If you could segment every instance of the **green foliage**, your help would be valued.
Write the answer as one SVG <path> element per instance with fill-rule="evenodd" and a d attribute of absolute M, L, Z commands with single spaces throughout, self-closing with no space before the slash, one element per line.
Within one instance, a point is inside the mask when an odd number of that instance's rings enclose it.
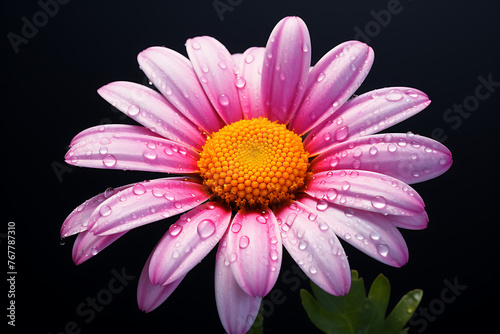
<path fill-rule="evenodd" d="M 367 297 L 363 279 L 359 277 L 357 271 L 351 270 L 351 287 L 348 295 L 337 297 L 323 291 L 311 281 L 311 285 L 314 296 L 304 289 L 300 292 L 303 306 L 314 325 L 324 332 L 330 334 L 398 334 L 407 333 L 408 328 L 403 328 L 419 305 L 423 294 L 422 290 L 413 290 L 404 295 L 386 318 L 386 313 L 390 295 L 390 284 L 387 278 L 381 274 L 375 279 L 370 288 Z"/>

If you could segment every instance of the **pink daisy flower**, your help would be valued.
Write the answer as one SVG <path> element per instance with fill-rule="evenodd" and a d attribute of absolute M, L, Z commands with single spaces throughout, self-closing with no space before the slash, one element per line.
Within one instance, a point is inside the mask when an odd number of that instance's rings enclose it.
<path fill-rule="evenodd" d="M 103 98 L 142 125 L 103 125 L 86 129 L 75 137 L 65 158 L 72 165 L 97 168 L 149 171 L 186 176 L 166 177 L 106 190 L 77 207 L 62 224 L 61 235 L 65 237 L 78 233 L 73 250 L 75 264 L 85 262 L 133 228 L 182 213 L 161 239 L 147 260 L 139 280 L 137 298 L 140 309 L 150 312 L 166 300 L 192 268 L 218 244 L 215 271 L 216 303 L 222 324 L 228 333 L 245 333 L 253 323 L 263 296 L 269 293 L 278 278 L 284 247 L 313 282 L 332 295 L 345 295 L 350 289 L 350 268 L 340 238 L 382 263 L 399 268 L 408 261 L 408 248 L 398 228 L 424 229 L 428 221 L 423 200 L 409 184 L 425 181 L 444 173 L 452 163 L 451 152 L 440 143 L 419 135 L 394 133 L 374 134 L 408 118 L 424 109 L 430 102 L 426 94 L 416 89 L 405 87 L 382 88 L 351 98 L 370 70 L 374 58 L 373 49 L 359 41 L 348 41 L 332 49 L 311 68 L 311 44 L 306 24 L 299 17 L 286 17 L 275 26 L 265 47 L 251 47 L 242 54 L 232 54 L 214 38 L 206 36 L 189 39 L 186 44 L 188 58 L 166 47 L 151 47 L 137 55 L 140 67 L 159 91 L 130 82 L 113 82 L 97 90 Z"/>

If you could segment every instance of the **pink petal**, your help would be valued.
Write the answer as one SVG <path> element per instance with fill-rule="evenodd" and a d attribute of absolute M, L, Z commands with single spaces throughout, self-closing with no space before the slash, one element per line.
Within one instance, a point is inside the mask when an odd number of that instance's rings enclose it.
<path fill-rule="evenodd" d="M 304 89 L 307 83 L 307 78 L 310 66 L 311 54 L 311 46 L 309 34 L 307 27 L 303 21 L 297 17 L 286 17 L 279 22 L 273 30 L 267 43 L 262 71 L 262 100 L 267 108 L 269 113 L 269 119 L 286 125 L 292 118 L 304 94 Z"/>
<path fill-rule="evenodd" d="M 89 231 L 85 231 L 80 233 L 75 240 L 72 252 L 72 257 L 75 264 L 78 265 L 96 255 L 105 248 L 111 244 L 126 233 L 128 230 L 123 232 L 114 234 L 109 236 L 97 236 Z"/>
<path fill-rule="evenodd" d="M 162 47 L 151 47 L 138 54 L 138 61 L 142 69 L 148 77 L 165 97 L 183 114 L 191 121 L 209 133 L 218 131 L 224 124 L 212 106 L 205 93 L 188 59 L 175 51 Z"/>
<path fill-rule="evenodd" d="M 188 178 L 170 178 L 166 179 L 160 179 L 138 183 L 121 191 L 114 196 L 103 202 L 95 209 L 89 220 L 92 224 L 91 231 L 97 235 L 107 235 L 117 233 L 153 222 L 185 212 L 199 205 L 210 197 L 210 194 L 203 184 L 196 183 L 196 179 Z"/>
<path fill-rule="evenodd" d="M 336 113 L 332 115 L 310 132 L 304 141 L 305 149 L 312 155 L 323 152 L 332 146 L 340 142 L 358 137 L 372 134 L 381 131 L 406 119 L 418 113 L 431 103 L 426 94 L 413 88 L 401 87 L 390 87 L 371 91 L 347 101 Z"/>
<path fill-rule="evenodd" d="M 239 64 L 241 74 L 236 81 L 243 115 L 245 119 L 249 119 L 261 117 L 267 117 L 267 112 L 264 105 L 261 94 L 262 66 L 265 52 L 265 48 L 259 47 L 254 47 L 247 49 L 241 57 Z"/>
<path fill-rule="evenodd" d="M 349 243 L 363 252 L 381 262 L 393 266 L 400 267 L 408 262 L 408 249 L 403 237 L 398 230 L 390 221 L 387 217 L 381 214 L 366 211 L 353 208 L 347 208 L 333 204 L 329 204 L 323 200 L 314 199 L 308 196 L 302 196 L 298 201 L 302 203 L 319 215 L 340 238 Z"/>
<path fill-rule="evenodd" d="M 307 181 L 305 192 L 315 198 L 342 206 L 380 213 L 386 215 L 395 215 L 412 216 L 421 213 L 424 209 L 424 203 L 422 199 L 415 190 L 406 184 L 394 178 L 381 174 L 373 172 L 360 170 L 336 170 L 326 172 L 316 173 L 308 183 Z"/>
<path fill-rule="evenodd" d="M 389 175 L 409 184 L 425 181 L 441 175 L 450 168 L 452 161 L 451 153 L 443 144 L 431 139 L 409 133 L 407 134 L 380 134 L 356 138 L 336 145 L 319 155 L 311 161 L 310 170 L 315 173 L 335 169 L 361 169 Z"/>
<path fill-rule="evenodd" d="M 109 198 L 117 193 L 122 190 L 133 185 L 127 185 L 117 188 L 109 188 L 105 190 L 105 192 L 99 194 L 89 199 L 74 209 L 64 222 L 61 227 L 61 232 L 60 230 L 61 237 L 67 237 L 71 235 L 85 231 L 89 228 L 89 219 L 91 215 L 98 206 L 105 200 Z"/>
<path fill-rule="evenodd" d="M 356 41 L 350 41 L 340 44 L 329 52 L 314 66 L 309 75 L 308 85 L 305 91 L 305 97 L 300 106 L 294 119 L 289 127 L 299 134 L 303 134 L 307 132 L 331 115 L 345 103 L 361 84 L 366 77 L 373 63 L 374 55 L 373 50 L 366 44 Z"/>
<path fill-rule="evenodd" d="M 196 125 L 195 125 L 183 115 L 164 97 L 159 93 L 145 86 L 129 82 L 113 82 L 100 88 L 98 92 L 103 98 L 122 112 L 146 127 L 164 137 L 189 146 L 200 151 L 206 140 Z"/>
<path fill-rule="evenodd" d="M 238 66 L 242 60 L 243 54 L 241 53 L 233 53 L 235 54 L 231 54 L 231 56 L 235 64 Z"/>
<path fill-rule="evenodd" d="M 227 233 L 232 233 L 228 231 L 224 236 L 219 245 L 216 256 L 215 273 L 215 296 L 218 313 L 223 326 L 227 333 L 232 334 L 242 334 L 247 332 L 254 322 L 258 313 L 261 303 L 261 297 L 252 297 L 243 291 L 235 279 L 230 264 L 230 255 L 227 251 Z"/>
<path fill-rule="evenodd" d="M 395 226 L 401 228 L 413 230 L 421 230 L 426 228 L 429 220 L 427 213 L 424 210 L 422 213 L 417 215 L 411 216 L 394 216 L 390 215 L 386 216 L 389 221 Z"/>
<path fill-rule="evenodd" d="M 275 213 L 281 228 L 282 243 L 292 257 L 302 269 L 306 275 L 322 289 L 327 292 L 334 295 L 345 295 L 349 290 L 351 282 L 349 264 L 343 248 L 334 232 L 324 220 L 313 210 L 299 202 L 294 202 L 278 209 Z"/>
<path fill-rule="evenodd" d="M 215 109 L 224 121 L 228 124 L 241 120 L 242 116 L 236 84 L 237 80 L 236 73 L 238 70 L 230 53 L 220 42 L 213 38 L 208 36 L 190 38 L 186 43 L 187 52 L 196 73 L 207 96 Z"/>
<path fill-rule="evenodd" d="M 183 174 L 198 171 L 197 161 L 199 158 L 199 154 L 186 146 L 164 138 L 141 126 L 125 125 L 102 125 L 87 129 L 78 134 L 72 142 L 71 148 L 65 156 L 66 162 L 70 164 L 84 167 L 147 171 Z"/>
<path fill-rule="evenodd" d="M 162 304 L 172 293 L 177 287 L 183 279 L 184 279 L 185 275 L 176 280 L 169 284 L 164 286 L 158 285 L 153 285 L 149 278 L 149 267 L 151 258 L 151 254 L 143 267 L 139 280 L 137 294 L 137 300 L 139 308 L 143 311 L 147 313 L 152 311 Z"/>
<path fill-rule="evenodd" d="M 226 230 L 231 217 L 231 210 L 225 206 L 217 202 L 208 202 L 186 213 L 174 224 L 170 228 L 164 235 L 153 253 L 149 270 L 149 276 L 153 284 L 158 285 L 165 285 L 171 283 L 184 275 L 205 257 L 220 239 Z"/>
<path fill-rule="evenodd" d="M 227 252 L 230 253 L 230 258 L 231 265 L 235 279 L 243 290 L 249 295 L 262 297 L 268 294 L 274 285 L 278 277 L 280 269 L 282 256 L 282 251 L 281 238 L 279 234 L 279 228 L 275 217 L 271 210 L 267 209 L 266 210 L 238 212 L 231 222 L 231 226 L 227 235 Z"/>

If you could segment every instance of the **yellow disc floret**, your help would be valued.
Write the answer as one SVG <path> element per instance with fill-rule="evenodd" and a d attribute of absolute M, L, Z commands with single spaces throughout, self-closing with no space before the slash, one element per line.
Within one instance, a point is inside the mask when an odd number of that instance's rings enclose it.
<path fill-rule="evenodd" d="M 219 199 L 234 208 L 259 208 L 264 206 L 271 207 L 275 206 L 287 199 L 293 199 L 295 192 L 303 186 L 308 167 L 308 154 L 304 149 L 301 137 L 291 131 L 287 130 L 285 125 L 272 122 L 265 118 L 243 120 L 227 125 L 206 140 L 198 165 L 203 181 Z"/>

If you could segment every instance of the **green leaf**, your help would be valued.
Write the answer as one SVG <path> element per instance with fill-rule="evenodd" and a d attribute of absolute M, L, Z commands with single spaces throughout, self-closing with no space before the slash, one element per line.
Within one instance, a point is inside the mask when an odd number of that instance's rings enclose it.
<path fill-rule="evenodd" d="M 351 288 L 348 294 L 344 296 L 333 296 L 322 290 L 311 281 L 311 288 L 314 296 L 305 290 L 301 290 L 302 304 L 313 324 L 325 333 L 346 334 L 403 334 L 408 331 L 403 328 L 419 304 L 422 294 L 422 290 L 414 290 L 403 296 L 392 312 L 385 318 L 390 295 L 390 284 L 387 278 L 381 274 L 376 278 L 370 288 L 367 297 L 363 280 L 354 269 L 351 273 Z"/>
<path fill-rule="evenodd" d="M 386 319 L 384 328 L 389 332 L 399 333 L 403 328 L 408 321 L 416 310 L 421 300 L 423 295 L 423 290 L 417 289 L 407 293 L 407 294 L 403 296 L 393 310 Z"/>
<path fill-rule="evenodd" d="M 326 333 L 330 334 L 348 334 L 352 333 L 349 323 L 342 315 L 338 315 L 334 313 L 329 312 L 322 308 L 318 302 L 307 290 L 301 289 L 300 293 L 303 306 L 307 313 L 310 319 L 316 327 Z"/>

